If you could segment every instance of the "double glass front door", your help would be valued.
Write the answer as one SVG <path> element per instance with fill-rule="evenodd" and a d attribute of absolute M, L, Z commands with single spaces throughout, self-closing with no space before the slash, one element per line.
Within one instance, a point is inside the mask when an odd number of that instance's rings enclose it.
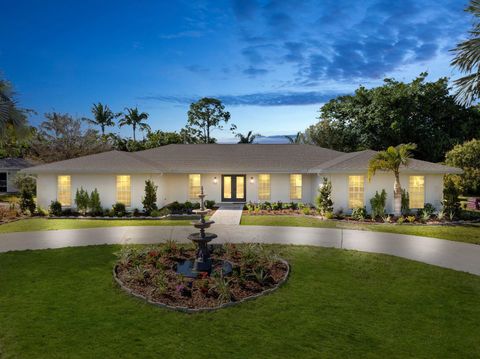
<path fill-rule="evenodd" d="M 245 183 L 246 175 L 222 175 L 222 202 L 246 202 L 246 188 Z"/>

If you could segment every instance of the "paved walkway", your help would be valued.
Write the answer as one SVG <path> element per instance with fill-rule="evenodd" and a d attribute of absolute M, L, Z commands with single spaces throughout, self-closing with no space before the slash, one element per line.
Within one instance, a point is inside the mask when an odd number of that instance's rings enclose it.
<path fill-rule="evenodd" d="M 219 208 L 215 212 L 211 218 L 217 225 L 236 225 L 240 224 L 243 208 L 244 204 L 221 204 Z"/>
<path fill-rule="evenodd" d="M 349 249 L 367 252 L 388 254 L 456 270 L 469 272 L 480 276 L 480 245 L 423 237 L 376 232 L 322 228 L 221 225 L 213 225 L 212 232 L 217 233 L 219 237 L 216 242 L 230 242 L 234 243 L 251 242 L 306 245 Z M 104 244 L 156 243 L 171 239 L 187 242 L 186 236 L 194 230 L 189 226 L 153 226 L 147 227 L 131 226 L 129 227 L 114 227 L 68 230 L 28 232 L 21 232 L 0 234 L 0 252 L 18 250 L 55 248 Z"/>

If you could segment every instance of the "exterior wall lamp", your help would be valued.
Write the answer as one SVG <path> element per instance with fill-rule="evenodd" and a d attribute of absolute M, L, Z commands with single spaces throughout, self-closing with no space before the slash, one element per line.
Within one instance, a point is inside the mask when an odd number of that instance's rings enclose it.
<path fill-rule="evenodd" d="M 253 184 L 254 182 L 254 177 L 252 177 L 254 176 L 250 177 L 250 184 Z"/>
<path fill-rule="evenodd" d="M 218 181 L 216 175 L 213 179 L 213 183 L 216 184 L 217 184 Z"/>

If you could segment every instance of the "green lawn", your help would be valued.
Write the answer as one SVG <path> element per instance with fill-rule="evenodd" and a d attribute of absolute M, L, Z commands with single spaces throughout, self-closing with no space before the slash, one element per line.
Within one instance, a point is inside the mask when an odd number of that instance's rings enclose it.
<path fill-rule="evenodd" d="M 309 247 L 284 247 L 280 249 L 292 265 L 292 274 L 286 285 L 273 294 L 242 305 L 213 312 L 193 315 L 174 312 L 148 305 L 118 289 L 112 279 L 111 270 L 115 260 L 113 254 L 119 246 L 92 246 L 54 250 L 12 252 L 0 254 L 0 358 L 54 358 L 183 358 L 204 359 L 287 358 L 478 358 L 480 343 L 478 339 L 480 277 L 393 257 L 341 250 Z"/>
<path fill-rule="evenodd" d="M 152 226 L 187 225 L 191 224 L 192 220 L 170 220 L 166 219 L 156 220 L 103 220 L 77 219 L 57 219 L 33 218 L 31 219 L 25 219 L 0 225 L 0 233 L 48 230 L 73 229 L 77 229 L 103 227 L 124 226 Z"/>
<path fill-rule="evenodd" d="M 246 225 L 289 226 L 321 227 L 324 228 L 340 228 L 366 230 L 384 232 L 414 235 L 432 237 L 476 244 L 480 244 L 480 225 L 463 225 L 449 226 L 427 225 L 412 225 L 406 224 L 398 225 L 376 224 L 360 224 L 323 220 L 313 217 L 291 216 L 272 216 L 266 215 L 262 216 L 248 215 L 242 215 L 241 224 Z"/>

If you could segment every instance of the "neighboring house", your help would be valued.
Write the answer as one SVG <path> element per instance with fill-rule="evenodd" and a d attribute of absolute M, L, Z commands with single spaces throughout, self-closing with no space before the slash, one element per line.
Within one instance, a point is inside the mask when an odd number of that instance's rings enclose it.
<path fill-rule="evenodd" d="M 13 193 L 18 191 L 14 184 L 14 180 L 16 175 L 19 171 L 28 167 L 32 166 L 32 163 L 24 159 L 20 158 L 4 158 L 0 160 L 0 193 Z"/>
<path fill-rule="evenodd" d="M 40 206 L 47 207 L 53 199 L 60 201 L 64 207 L 74 206 L 75 191 L 81 187 L 89 191 L 98 189 L 103 206 L 109 207 L 116 202 L 122 202 L 131 208 L 142 208 L 141 200 L 144 195 L 145 180 L 150 179 L 158 186 L 157 198 L 159 207 L 174 201 L 197 201 L 201 185 L 209 199 L 219 202 L 276 201 L 313 203 L 325 176 L 332 181 L 332 196 L 335 210 L 347 211 L 360 206 L 370 207 L 369 199 L 378 191 L 385 189 L 388 193 L 387 210 L 391 212 L 393 208 L 393 173 L 378 172 L 368 183 L 367 174 L 368 162 L 375 152 L 370 150 L 351 153 L 345 153 L 310 145 L 284 144 L 199 144 L 195 145 L 171 145 L 133 153 L 113 151 L 32 167 L 26 170 L 37 175 L 37 195 Z M 428 162 L 412 159 L 409 166 L 401 170 L 401 184 L 410 194 L 410 208 L 422 208 L 426 202 L 440 208 L 443 188 L 443 175 L 449 173 L 461 173 L 459 169 Z"/>

